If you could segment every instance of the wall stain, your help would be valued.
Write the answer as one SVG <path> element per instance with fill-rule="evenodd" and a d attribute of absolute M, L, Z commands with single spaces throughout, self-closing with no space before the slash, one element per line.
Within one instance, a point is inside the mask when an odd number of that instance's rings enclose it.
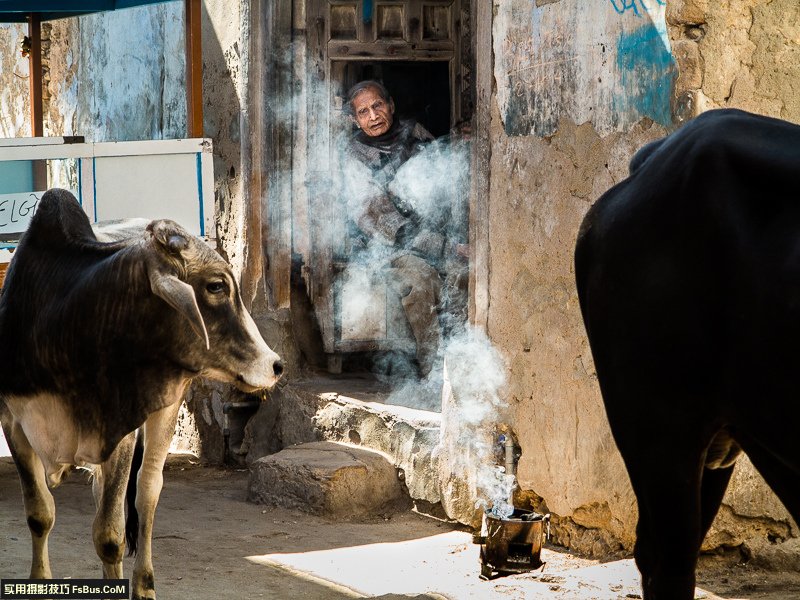
<path fill-rule="evenodd" d="M 620 73 L 623 93 L 614 97 L 616 111 L 622 112 L 632 109 L 666 127 L 672 124 L 670 100 L 674 83 L 677 76 L 677 69 L 668 44 L 665 40 L 666 33 L 658 28 L 654 23 L 650 22 L 630 32 L 623 31 L 618 37 L 617 58 L 617 66 Z"/>

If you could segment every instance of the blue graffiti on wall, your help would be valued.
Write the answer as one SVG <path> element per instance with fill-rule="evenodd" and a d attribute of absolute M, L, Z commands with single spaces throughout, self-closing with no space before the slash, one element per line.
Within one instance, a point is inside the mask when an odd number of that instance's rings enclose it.
<path fill-rule="evenodd" d="M 649 13 L 651 9 L 650 6 L 653 4 L 660 6 L 666 6 L 666 0 L 610 0 L 613 7 L 618 14 L 623 14 L 628 11 L 632 11 L 637 16 L 641 16 L 641 12 Z"/>
<path fill-rule="evenodd" d="M 619 35 L 617 53 L 617 66 L 621 76 L 621 83 L 624 91 L 623 96 L 618 96 L 615 101 L 617 110 L 634 109 L 642 116 L 646 116 L 667 127 L 672 121 L 670 103 L 673 82 L 676 76 L 676 67 L 668 43 L 665 30 L 660 30 L 654 23 L 650 22 L 630 32 L 623 32 Z"/>

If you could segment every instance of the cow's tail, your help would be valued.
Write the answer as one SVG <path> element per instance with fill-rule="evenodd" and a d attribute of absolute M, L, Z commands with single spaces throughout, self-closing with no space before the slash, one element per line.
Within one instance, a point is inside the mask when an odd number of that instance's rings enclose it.
<path fill-rule="evenodd" d="M 139 518 L 135 503 L 136 498 L 138 473 L 143 461 L 144 445 L 144 435 L 142 430 L 138 430 L 136 436 L 136 441 L 132 459 L 132 463 L 126 490 L 126 504 L 127 508 L 126 529 L 126 537 L 129 556 L 135 556 L 137 551 Z"/>

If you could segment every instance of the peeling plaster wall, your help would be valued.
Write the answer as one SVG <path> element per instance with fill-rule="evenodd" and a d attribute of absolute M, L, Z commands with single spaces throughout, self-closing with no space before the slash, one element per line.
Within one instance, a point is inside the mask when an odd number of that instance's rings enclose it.
<path fill-rule="evenodd" d="M 243 71 L 243 56 L 247 43 L 242 25 L 242 16 L 239 2 L 226 2 L 222 0 L 205 0 L 203 4 L 204 11 L 202 16 L 204 135 L 213 139 L 218 235 L 222 253 L 231 264 L 237 277 L 241 276 L 245 257 L 244 240 L 242 235 L 245 211 L 243 206 L 240 126 L 244 92 Z"/>
<path fill-rule="evenodd" d="M 47 80 L 46 135 L 82 135 L 89 141 L 120 141 L 146 139 L 164 139 L 186 137 L 186 110 L 183 79 L 185 70 L 182 3 L 166 3 L 52 21 L 43 26 L 43 45 L 47 44 L 45 59 L 50 72 Z"/>
<path fill-rule="evenodd" d="M 606 1 L 590 5 L 566 0 L 538 6 L 527 0 L 495 2 L 494 34 L 496 105 L 490 135 L 492 143 L 489 213 L 489 336 L 505 353 L 509 366 L 509 398 L 522 451 L 518 472 L 521 487 L 542 497 L 547 509 L 560 517 L 555 529 L 558 542 L 583 551 L 603 556 L 632 545 L 636 502 L 606 421 L 575 292 L 573 265 L 574 242 L 582 217 L 596 198 L 627 175 L 627 160 L 639 146 L 666 133 L 671 122 L 670 101 L 676 69 L 670 53 L 663 6 L 650 1 L 652 11 L 616 8 L 622 4 Z M 585 536 L 584 527 L 596 532 Z"/>
<path fill-rule="evenodd" d="M 603 135 L 626 128 L 645 116 L 665 126 L 671 124 L 670 103 L 671 84 L 676 74 L 665 23 L 663 0 L 604 0 L 588 4 L 565 0 L 538 7 L 528 0 L 510 0 L 496 4 L 496 23 L 502 30 L 495 29 L 494 43 L 497 98 L 506 134 L 548 136 L 555 132 L 560 118 L 568 118 L 576 123 L 591 122 L 596 130 Z"/>
<path fill-rule="evenodd" d="M 495 95 L 492 101 L 489 220 L 489 336 L 505 355 L 509 370 L 509 400 L 514 414 L 513 425 L 523 451 L 517 470 L 522 494 L 555 514 L 555 541 L 598 557 L 633 548 L 637 504 L 608 426 L 576 297 L 572 255 L 579 225 L 590 205 L 607 189 L 626 177 L 629 158 L 643 144 L 663 135 L 697 113 L 713 106 L 736 106 L 797 121 L 800 6 L 793 0 L 736 1 L 709 8 L 706 0 L 604 0 L 588 4 L 574 0 L 494 0 L 493 33 Z M 745 459 L 738 468 L 725 503 L 705 546 L 742 545 L 760 556 L 788 554 L 791 543 L 770 546 L 768 538 L 786 539 L 798 534 L 783 508 Z"/>
<path fill-rule="evenodd" d="M 31 132 L 30 123 L 29 100 L 29 61 L 20 54 L 19 43 L 27 32 L 27 27 L 23 25 L 9 24 L 1 24 L 0 29 L 0 137 L 8 138 L 29 136 Z"/>

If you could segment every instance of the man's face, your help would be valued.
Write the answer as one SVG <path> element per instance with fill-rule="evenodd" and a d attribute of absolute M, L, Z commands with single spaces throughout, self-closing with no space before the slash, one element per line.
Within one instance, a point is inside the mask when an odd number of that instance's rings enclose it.
<path fill-rule="evenodd" d="M 377 89 L 368 86 L 356 96 L 352 101 L 355 119 L 361 130 L 367 135 L 373 137 L 379 136 L 387 132 L 393 123 L 394 105 L 391 101 L 387 103 L 380 95 Z"/>

